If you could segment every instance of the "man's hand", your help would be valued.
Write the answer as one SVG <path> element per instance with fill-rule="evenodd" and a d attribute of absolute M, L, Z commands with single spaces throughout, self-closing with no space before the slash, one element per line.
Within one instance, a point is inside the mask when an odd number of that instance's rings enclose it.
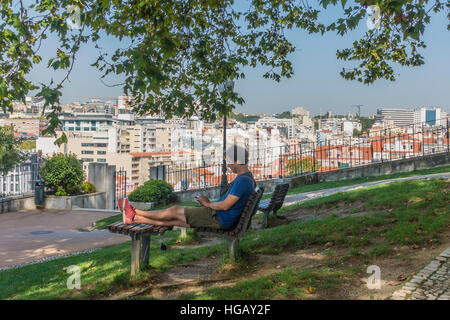
<path fill-rule="evenodd" d="M 196 199 L 202 206 L 206 206 L 206 204 L 210 203 L 210 200 L 205 196 L 201 195 L 197 198 Z"/>

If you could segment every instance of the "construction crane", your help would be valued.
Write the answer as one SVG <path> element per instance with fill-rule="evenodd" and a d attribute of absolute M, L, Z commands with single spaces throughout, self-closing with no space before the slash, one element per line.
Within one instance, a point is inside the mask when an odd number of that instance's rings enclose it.
<path fill-rule="evenodd" d="M 364 105 L 352 105 L 351 107 L 359 109 L 358 110 L 358 117 L 361 117 L 361 107 Z"/>

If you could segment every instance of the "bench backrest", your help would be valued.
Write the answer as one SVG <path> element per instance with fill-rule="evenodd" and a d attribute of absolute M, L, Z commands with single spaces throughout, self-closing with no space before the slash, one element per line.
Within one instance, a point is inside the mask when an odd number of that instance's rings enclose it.
<path fill-rule="evenodd" d="M 256 212 L 264 191 L 264 186 L 256 186 L 256 187 L 250 196 L 241 214 L 237 224 L 235 228 L 229 231 L 234 235 L 238 235 L 242 236 L 248 228 L 251 222 L 251 219 Z"/>
<path fill-rule="evenodd" d="M 249 198 L 239 218 L 233 227 L 226 229 L 214 229 L 207 227 L 199 227 L 194 229 L 195 231 L 200 232 L 204 232 L 222 234 L 227 236 L 238 237 L 243 236 L 249 225 L 251 221 L 252 216 L 256 213 L 260 201 L 264 191 L 264 187 L 260 186 L 256 186 L 256 187 L 249 197 Z"/>
<path fill-rule="evenodd" d="M 288 190 L 289 188 L 289 183 L 282 183 L 277 185 L 272 195 L 269 206 L 271 212 L 272 210 L 275 212 L 279 210 L 282 206 Z"/>

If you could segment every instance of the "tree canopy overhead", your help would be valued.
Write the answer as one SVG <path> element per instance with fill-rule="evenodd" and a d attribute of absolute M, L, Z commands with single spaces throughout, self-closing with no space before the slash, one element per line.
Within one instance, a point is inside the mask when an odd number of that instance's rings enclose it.
<path fill-rule="evenodd" d="M 298 29 L 313 33 L 335 32 L 342 36 L 366 21 L 368 8 L 378 5 L 380 18 L 374 17 L 377 27 L 367 31 L 360 40 L 354 42 L 352 47 L 337 51 L 337 59 L 356 62 L 354 67 L 340 71 L 343 78 L 370 84 L 379 79 L 396 80 L 392 65 L 419 66 L 425 62 L 418 50 L 425 47 L 421 37 L 433 14 L 449 8 L 448 2 L 437 0 L 356 0 L 352 2 L 345 0 L 322 0 L 311 5 L 305 0 L 249 0 L 245 9 L 239 9 L 234 0 L 42 0 L 17 1 L 7 0 L 0 3 L 0 107 L 11 112 L 13 100 L 24 100 L 31 90 L 38 90 L 38 96 L 44 97 L 50 123 L 46 133 L 53 133 L 59 122 L 57 115 L 61 110 L 58 104 L 62 88 L 66 84 L 80 48 L 88 42 L 97 43 L 103 34 L 123 40 L 125 44 L 113 52 L 100 52 L 92 65 L 98 68 L 105 78 L 108 74 L 122 75 L 126 81 L 120 84 L 126 94 L 134 97 L 135 111 L 141 114 L 163 110 L 167 117 L 175 115 L 187 117 L 196 114 L 204 119 L 212 121 L 219 115 L 230 112 L 235 104 L 243 104 L 243 98 L 232 90 L 220 91 L 218 87 L 228 79 L 236 80 L 245 77 L 243 68 L 261 66 L 267 69 L 263 77 L 279 81 L 283 77 L 292 77 L 293 70 L 289 55 L 296 49 L 285 34 L 285 30 Z M 55 56 L 48 61 L 48 68 L 67 70 L 65 77 L 58 83 L 32 83 L 28 76 L 34 65 L 42 61 L 39 50 L 47 41 L 49 34 L 56 35 L 59 43 Z M 323 23 L 318 14 L 322 12 L 326 13 L 330 6 L 342 6 L 342 16 L 332 23 Z"/>

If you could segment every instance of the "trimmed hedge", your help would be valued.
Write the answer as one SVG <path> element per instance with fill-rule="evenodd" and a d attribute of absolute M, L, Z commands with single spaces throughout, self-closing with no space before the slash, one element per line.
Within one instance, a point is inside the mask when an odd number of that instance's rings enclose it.
<path fill-rule="evenodd" d="M 173 195 L 172 193 L 172 189 L 171 185 L 166 182 L 162 180 L 151 180 L 144 183 L 144 185 L 139 187 L 131 193 L 128 197 L 129 201 L 140 202 L 150 202 L 159 203 L 166 200 L 171 200 Z"/>

